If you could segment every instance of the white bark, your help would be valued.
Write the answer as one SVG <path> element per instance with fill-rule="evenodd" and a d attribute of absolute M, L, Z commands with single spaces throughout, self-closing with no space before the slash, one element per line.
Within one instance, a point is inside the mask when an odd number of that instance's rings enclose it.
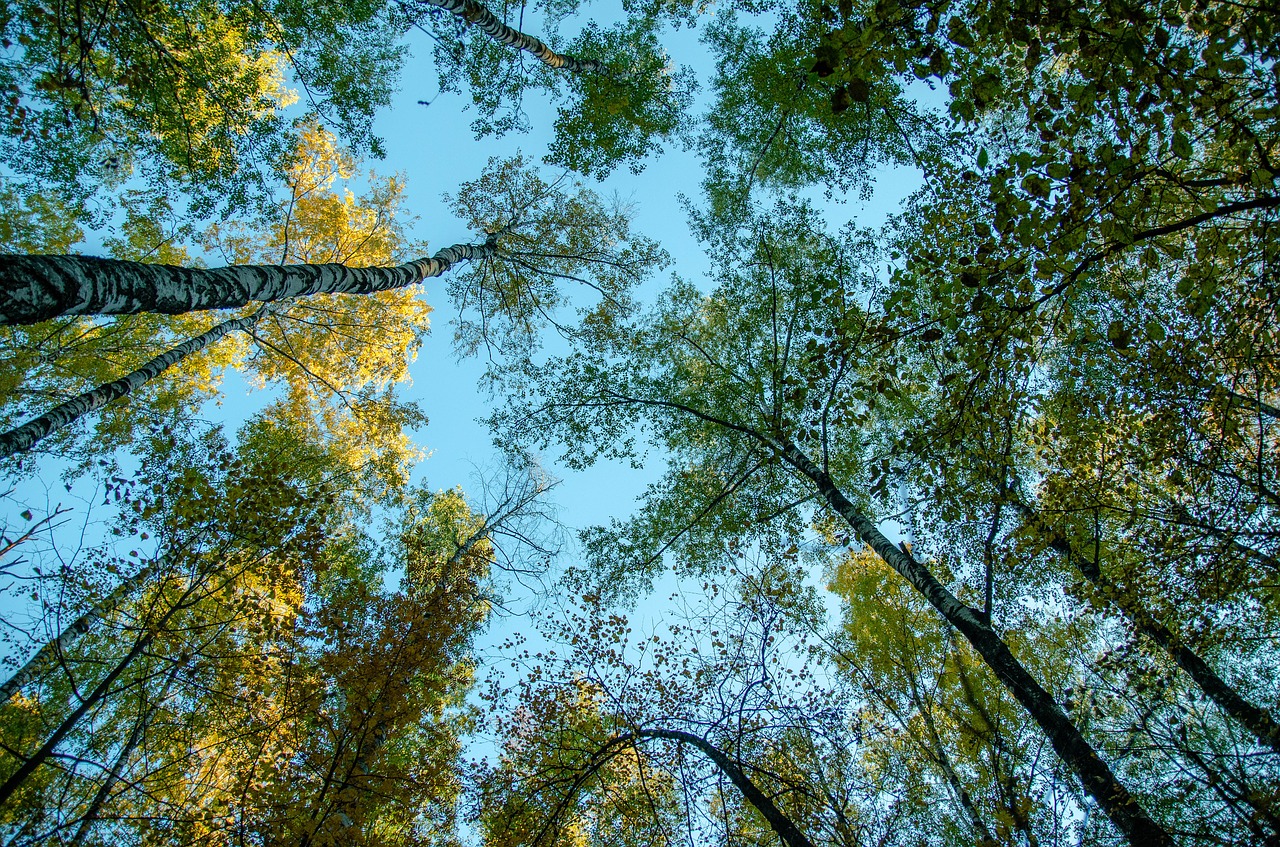
<path fill-rule="evenodd" d="M 53 432 L 104 406 L 113 400 L 126 396 L 188 356 L 203 349 L 231 332 L 251 329 L 266 312 L 264 308 L 250 315 L 225 321 L 155 357 L 126 376 L 83 393 L 22 425 L 0 435 L 0 460 L 29 449 Z"/>
<path fill-rule="evenodd" d="M 239 265 L 213 269 L 191 268 L 71 255 L 0 255 L 0 325 L 33 324 L 63 316 L 153 313 L 178 314 L 202 310 L 240 308 L 252 302 L 270 302 L 321 293 L 366 294 L 405 287 L 445 273 L 457 262 L 483 259 L 496 253 L 496 235 L 482 243 L 453 245 L 433 255 L 392 267 L 352 268 L 337 264 L 293 265 Z"/>
<path fill-rule="evenodd" d="M 492 39 L 502 44 L 514 47 L 530 54 L 551 68 L 578 74 L 607 73 L 604 63 L 594 60 L 581 60 L 572 56 L 557 53 L 542 41 L 505 24 L 484 6 L 474 0 L 418 0 L 419 4 L 437 7 L 450 13 L 466 23 L 479 29 Z"/>

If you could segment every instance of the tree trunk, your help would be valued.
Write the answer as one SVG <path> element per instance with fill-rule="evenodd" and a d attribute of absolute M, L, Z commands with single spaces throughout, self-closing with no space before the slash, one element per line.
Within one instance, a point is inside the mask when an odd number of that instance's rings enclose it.
<path fill-rule="evenodd" d="M 104 406 L 111 401 L 126 396 L 169 368 L 232 332 L 251 329 L 266 314 L 266 309 L 260 309 L 253 314 L 225 321 L 157 356 L 122 378 L 87 391 L 22 425 L 0 435 L 0 459 L 29 450 L 37 443 L 55 431 Z"/>
<path fill-rule="evenodd" d="M 572 56 L 557 53 L 540 40 L 506 25 L 484 6 L 474 0 L 418 0 L 419 4 L 443 9 L 466 23 L 479 29 L 492 39 L 502 44 L 515 47 L 530 54 L 551 68 L 577 74 L 606 73 L 605 64 L 595 60 L 582 60 Z"/>
<path fill-rule="evenodd" d="M 815 484 L 827 505 L 844 519 L 863 542 L 869 545 L 886 563 L 915 586 L 943 617 L 965 636 L 985 662 L 1043 730 L 1061 759 L 1080 777 L 1086 790 L 1133 846 L 1173 847 L 1173 840 L 1166 830 L 1154 821 L 1117 778 L 1062 709 L 1021 664 L 993 628 L 943 586 L 926 566 L 900 550 L 844 496 L 831 479 L 789 440 L 779 439 L 783 459 Z"/>
<path fill-rule="evenodd" d="M 269 302 L 321 293 L 366 294 L 405 287 L 445 273 L 456 263 L 483 259 L 496 254 L 496 234 L 481 243 L 452 245 L 431 256 L 392 267 L 351 268 L 338 264 L 290 265 L 241 265 L 212 269 L 191 268 L 70 255 L 0 255 L 0 326 L 33 324 L 63 316 L 151 313 L 175 314 L 214 309 L 240 308 L 251 302 Z"/>
<path fill-rule="evenodd" d="M 0 703 L 6 703 L 19 690 L 31 681 L 40 668 L 49 665 L 75 641 L 89 630 L 95 620 L 106 617 L 125 599 L 141 585 L 152 578 L 158 570 L 159 563 L 144 568 L 121 584 L 92 608 L 85 612 L 62 631 L 57 637 L 46 643 L 0 687 Z"/>
<path fill-rule="evenodd" d="M 1124 602 L 1108 579 L 1088 560 L 1074 554 L 1068 540 L 1028 505 L 1014 498 L 1014 506 L 1048 535 L 1050 546 L 1064 557 L 1109 600 L 1115 603 L 1130 619 L 1138 633 L 1158 644 L 1193 680 L 1214 703 L 1253 735 L 1258 742 L 1280 754 L 1280 727 L 1267 711 L 1247 701 L 1172 631 L 1136 604 Z"/>
<path fill-rule="evenodd" d="M 60 742 L 74 728 L 87 712 L 106 697 L 112 685 L 147 647 L 154 638 L 155 630 L 150 630 L 137 640 L 132 648 L 68 717 L 64 719 L 38 750 L 29 757 L 23 758 L 20 766 L 0 787 L 0 808 L 4 807 L 21 786 L 52 754 Z"/>
<path fill-rule="evenodd" d="M 0 787 L 0 808 L 4 807 L 25 781 L 45 762 L 49 759 L 66 735 L 70 733 L 89 710 L 103 701 L 111 692 L 111 687 L 114 683 L 150 645 L 160 631 L 178 611 L 187 607 L 195 590 L 194 586 L 188 585 L 181 597 L 141 633 L 130 650 L 98 684 L 89 695 L 83 698 L 79 706 L 59 724 L 37 751 L 27 758 L 15 753 L 15 757 L 21 759 L 22 764 Z M 145 569 L 108 596 L 107 600 L 117 604 L 128 592 L 125 587 L 131 588 L 142 581 Z M 73 626 L 85 620 L 83 616 Z"/>
<path fill-rule="evenodd" d="M 761 791 L 732 760 L 718 748 L 698 735 L 678 730 L 648 729 L 635 731 L 634 737 L 638 739 L 654 738 L 672 740 L 692 745 L 706 755 L 729 779 L 745 798 L 764 818 L 787 847 L 815 847 L 809 840 L 784 813 L 780 811 L 770 798 Z"/>
<path fill-rule="evenodd" d="M 930 709 L 920 692 L 914 678 L 914 674 L 908 673 L 909 692 L 917 712 L 922 719 L 929 738 L 916 741 L 923 746 L 926 742 L 932 749 L 926 748 L 926 754 L 937 763 L 954 795 L 974 830 L 978 833 L 980 843 L 998 844 L 982 818 L 972 798 L 955 770 Z M 899 719 L 907 733 L 912 733 L 909 722 Z"/>

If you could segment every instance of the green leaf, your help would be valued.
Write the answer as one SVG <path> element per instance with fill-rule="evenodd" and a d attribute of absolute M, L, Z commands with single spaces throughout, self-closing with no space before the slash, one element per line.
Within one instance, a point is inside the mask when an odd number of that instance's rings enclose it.
<path fill-rule="evenodd" d="M 1193 148 L 1186 134 L 1180 131 L 1174 134 L 1172 142 L 1172 148 L 1175 155 L 1185 160 L 1189 160 L 1193 154 Z"/>

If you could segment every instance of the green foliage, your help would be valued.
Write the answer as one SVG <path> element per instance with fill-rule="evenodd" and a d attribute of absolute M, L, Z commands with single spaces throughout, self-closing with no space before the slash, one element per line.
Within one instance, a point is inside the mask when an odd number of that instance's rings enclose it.
<path fill-rule="evenodd" d="M 482 544 L 466 551 L 424 539 L 470 532 L 476 522 L 459 496 L 400 492 L 413 506 L 397 514 L 393 542 L 383 548 L 351 522 L 362 510 L 347 492 L 330 443 L 302 440 L 264 419 L 248 427 L 233 450 L 214 433 L 193 439 L 156 432 L 143 474 L 118 484 L 134 516 L 118 529 L 153 541 L 161 551 L 154 576 L 5 709 L 5 750 L 30 750 L 76 704 L 68 685 L 88 689 L 142 632 L 151 646 L 131 659 L 121 682 L 61 744 L 87 765 L 77 769 L 44 768 L 23 785 L 19 802 L 5 806 L 6 821 L 29 837 L 79 824 L 86 813 L 96 833 L 135 843 L 227 844 L 289 840 L 317 844 L 419 844 L 426 840 L 450 841 L 459 789 L 458 734 L 467 722 L 462 699 L 472 680 L 470 645 L 489 608 L 483 594 L 489 559 Z M 137 726 L 142 742 L 131 749 L 119 745 Z M 85 812 L 105 784 L 105 802 Z M 11 773 L 14 755 L 5 755 L 2 773 Z M 105 551 L 96 564 L 117 568 Z"/>
<path fill-rule="evenodd" d="M 913 164 L 919 155 L 937 140 L 920 110 L 896 81 L 886 81 L 874 91 L 860 89 L 856 100 L 833 93 L 832 83 L 811 68 L 806 46 L 816 35 L 814 22 L 786 12 L 772 35 L 742 23 L 727 13 L 709 27 L 708 40 L 716 58 L 715 103 L 697 137 L 707 166 L 706 191 L 713 210 L 726 222 L 742 214 L 754 187 L 793 189 L 817 183 L 870 195 L 872 170 L 881 165 Z"/>
<path fill-rule="evenodd" d="M 596 300 L 579 308 L 587 325 L 608 325 L 633 309 L 632 291 L 643 279 L 666 264 L 669 256 L 653 241 L 631 230 L 629 211 L 617 201 L 608 203 L 565 173 L 548 182 L 521 156 L 503 160 L 491 159 L 480 177 L 462 184 L 456 194 L 445 198 L 472 231 L 487 234 L 495 249 L 493 256 L 459 269 L 448 281 L 448 290 L 460 313 L 454 341 L 464 353 L 501 350 L 522 358 L 538 348 L 540 332 L 549 325 L 567 336 L 575 331 L 559 314 L 570 303 L 584 303 L 577 285 L 590 289 Z"/>
<path fill-rule="evenodd" d="M 6 99 L 0 122 L 0 156 L 27 190 L 58 191 L 68 207 L 100 224 L 103 206 L 130 179 L 175 199 L 182 193 L 190 206 L 182 212 L 197 217 L 240 208 L 269 192 L 275 161 L 293 145 L 293 125 L 281 112 L 298 98 L 285 84 L 285 75 L 305 88 L 312 106 L 361 149 L 381 149 L 370 131 L 374 111 L 389 100 L 404 49 L 394 43 L 402 32 L 382 3 L 334 4 L 318 15 L 313 7 L 287 2 L 277 4 L 188 2 L 135 4 L 107 2 L 50 7 L 36 3 L 10 4 L 3 22 L 3 46 L 8 57 L 0 69 L 0 80 Z"/>
<path fill-rule="evenodd" d="M 554 70 L 439 13 L 420 22 L 436 36 L 435 56 L 442 90 L 453 92 L 469 91 L 478 115 L 471 127 L 478 137 L 531 129 L 523 104 L 526 93 L 544 91 L 560 103 L 555 123 L 556 134 L 545 161 L 601 179 L 621 163 L 639 173 L 646 159 L 686 128 L 695 82 L 689 68 L 675 69 L 660 43 L 658 20 L 647 16 L 633 17 L 607 28 L 589 21 L 572 40 L 561 46 L 557 33 L 559 19 L 571 9 L 546 8 L 549 31 L 543 36 L 556 50 L 583 62 L 602 61 L 605 70 L 578 73 Z M 506 21 L 511 26 L 521 25 L 522 19 Z"/>
<path fill-rule="evenodd" d="M 6 12 L 0 150 L 7 164 L 0 232 L 6 250 L 65 250 L 78 241 L 99 186 L 118 195 L 117 256 L 183 263 L 193 226 L 172 191 L 186 188 L 198 212 L 244 201 L 276 167 L 290 190 L 281 208 L 207 233 L 233 260 L 387 264 L 412 251 L 400 222 L 401 182 L 373 179 L 363 197 L 333 189 L 355 163 L 318 124 L 283 120 L 285 69 L 315 93 L 319 116 L 376 151 L 370 115 L 390 94 L 406 25 L 431 29 L 444 90 L 470 89 L 480 136 L 527 128 L 523 98 L 536 90 L 562 100 L 547 161 L 596 177 L 642 162 L 680 135 L 704 156 L 706 201 L 691 216 L 715 268 L 708 286 L 679 279 L 644 308 L 636 286 L 669 257 L 631 229 L 626 212 L 567 178 L 544 179 L 521 157 L 497 161 L 448 200 L 491 252 L 450 279 L 464 352 L 491 351 L 491 380 L 510 401 L 493 419 L 508 446 L 556 447 L 573 470 L 603 459 L 665 463 L 632 514 L 581 534 L 583 561 L 558 587 L 577 596 L 543 617 L 553 648 L 516 652 L 524 679 L 493 678 L 489 693 L 499 758 L 477 767 L 476 831 L 490 844 L 772 843 L 778 827 L 724 780 L 738 766 L 814 844 L 1110 844 L 1135 809 L 1188 845 L 1274 843 L 1279 836 L 1275 664 L 1279 614 L 1277 261 L 1280 27 L 1266 9 L 1239 3 L 853 0 L 731 4 L 706 29 L 716 68 L 705 118 L 691 121 L 692 74 L 671 68 L 660 24 L 696 22 L 706 9 L 685 2 L 627 4 L 625 20 L 559 31 L 579 9 L 571 0 L 538 5 L 548 44 L 606 70 L 565 76 L 437 11 L 352 1 L 320 9 L 290 0 L 272 5 L 14 6 Z M 169 569 L 4 708 L 4 775 L 66 719 L 76 696 L 119 666 L 119 686 L 65 736 L 78 764 L 36 769 L 3 824 L 28 841 L 85 816 L 145 843 L 410 843 L 452 839 L 474 635 L 486 617 L 495 515 L 474 514 L 462 494 L 408 489 L 409 428 L 424 419 L 392 394 L 426 328 L 427 307 L 408 293 L 278 304 L 248 344 L 193 365 L 147 399 L 149 417 L 175 420 L 214 388 L 217 367 L 240 364 L 285 391 L 235 447 L 140 428 L 141 415 L 108 418 L 94 449 L 134 442 L 148 460 L 135 481 L 116 474 L 107 489 L 126 509 L 119 530 L 158 539 Z M 1 388 L 15 417 L 67 386 L 99 380 L 205 321 L 145 316 L 112 324 L 75 320 L 10 333 Z M 881 167 L 912 167 L 924 184 L 880 233 L 831 226 L 826 209 L 791 196 L 869 197 Z M 646 596 L 666 571 L 703 607 L 640 637 L 618 606 Z M 130 569 L 105 553 L 50 582 L 85 607 Z M 1072 744 L 1116 777 L 1082 794 Z M 851 533 L 876 539 L 880 527 L 900 529 L 906 541 L 850 552 Z M 384 511 L 396 529 L 381 548 L 358 526 Z M 571 321 L 572 282 L 598 294 Z M 538 349 L 548 325 L 563 336 L 548 359 Z M 819 569 L 830 575 L 830 597 L 804 583 Z M 692 738 L 726 757 L 694 761 Z M 123 741 L 146 729 L 146 757 Z M 64 35 L 101 15 L 92 37 Z M 516 7 L 492 10 L 524 26 Z"/>
<path fill-rule="evenodd" d="M 642 171 L 646 157 L 660 153 L 664 142 L 689 128 L 687 113 L 695 90 L 695 81 L 690 68 L 674 69 L 661 47 L 655 21 L 634 19 L 605 30 L 590 23 L 565 49 L 578 58 L 605 62 L 606 72 L 576 76 L 570 83 L 570 102 L 561 107 L 555 123 L 556 132 L 545 161 L 601 180 L 618 164 L 626 164 L 634 174 Z"/>

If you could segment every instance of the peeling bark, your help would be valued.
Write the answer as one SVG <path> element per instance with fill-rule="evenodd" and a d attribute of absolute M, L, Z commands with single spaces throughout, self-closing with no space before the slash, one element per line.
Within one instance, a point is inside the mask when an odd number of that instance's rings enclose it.
<path fill-rule="evenodd" d="M 338 264 L 290 265 L 240 265 L 209 269 L 132 262 L 96 257 L 61 255 L 0 255 L 0 325 L 28 325 L 64 316 L 152 313 L 177 314 L 203 310 L 240 308 L 252 302 L 270 302 L 315 294 L 367 294 L 406 287 L 442 274 L 461 261 L 478 261 L 497 254 L 496 234 L 481 243 L 452 245 L 430 256 L 392 267 L 353 268 Z"/>

